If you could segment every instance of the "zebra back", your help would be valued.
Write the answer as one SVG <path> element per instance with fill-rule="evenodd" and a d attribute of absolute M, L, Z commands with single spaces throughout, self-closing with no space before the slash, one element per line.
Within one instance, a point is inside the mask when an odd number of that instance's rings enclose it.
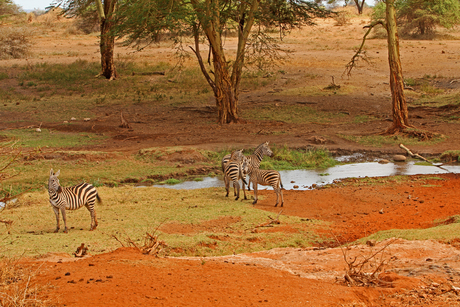
<path fill-rule="evenodd" d="M 74 210 L 78 209 L 83 206 L 87 206 L 89 210 L 94 210 L 94 205 L 96 201 L 101 201 L 99 196 L 95 187 L 90 184 L 86 183 L 82 183 L 71 187 L 61 187 L 58 177 L 60 173 L 60 170 L 54 174 L 52 169 L 51 169 L 49 178 L 48 189 L 51 203 L 54 207 L 63 208 L 70 210 Z"/>
<path fill-rule="evenodd" d="M 243 152 L 243 149 L 239 150 L 234 151 L 230 154 L 225 155 L 222 159 L 221 164 L 223 172 L 225 172 L 225 167 L 228 162 L 232 160 L 235 161 L 240 161 L 244 156 L 242 152 Z"/>
<path fill-rule="evenodd" d="M 249 171 L 249 175 L 251 179 L 251 182 L 253 182 L 254 186 L 258 184 L 266 186 L 270 185 L 274 188 L 276 188 L 283 187 L 280 174 L 278 171 L 274 170 L 266 170 L 254 169 L 250 169 Z"/>

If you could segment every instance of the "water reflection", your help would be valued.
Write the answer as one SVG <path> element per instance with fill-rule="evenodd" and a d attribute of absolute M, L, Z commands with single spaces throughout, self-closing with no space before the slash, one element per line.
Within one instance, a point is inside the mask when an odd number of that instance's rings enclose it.
<path fill-rule="evenodd" d="M 381 164 L 377 162 L 368 162 L 364 163 L 360 163 L 341 165 L 322 170 L 302 170 L 280 171 L 281 176 L 285 190 L 295 189 L 302 190 L 310 189 L 312 185 L 323 185 L 331 183 L 335 180 L 339 179 L 350 178 L 376 177 L 405 175 L 428 174 L 444 174 L 449 172 L 460 173 L 460 166 L 456 165 L 444 165 L 443 169 L 435 166 L 417 165 L 413 162 L 401 163 L 393 163 Z M 165 187 L 175 189 L 193 189 L 213 187 L 224 187 L 222 177 L 206 177 L 201 181 L 189 181 L 174 185 L 156 185 L 154 186 Z M 259 189 L 272 188 L 259 186 Z"/>

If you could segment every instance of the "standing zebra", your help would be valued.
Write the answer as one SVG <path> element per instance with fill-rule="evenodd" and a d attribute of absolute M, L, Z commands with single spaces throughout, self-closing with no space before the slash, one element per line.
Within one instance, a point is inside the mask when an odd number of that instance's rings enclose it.
<path fill-rule="evenodd" d="M 94 206 L 96 201 L 101 202 L 101 200 L 95 187 L 87 183 L 82 183 L 78 185 L 70 187 L 61 187 L 59 181 L 58 177 L 60 173 L 59 169 L 55 174 L 51 168 L 48 186 L 49 197 L 50 204 L 52 205 L 56 218 L 57 227 L 54 232 L 58 232 L 60 228 L 59 213 L 61 211 L 64 224 L 64 232 L 67 233 L 68 229 L 66 223 L 66 210 L 75 210 L 84 206 L 89 210 L 91 217 L 91 226 L 90 230 L 95 230 L 98 224 Z"/>
<path fill-rule="evenodd" d="M 250 181 L 253 182 L 254 194 L 254 199 L 253 206 L 257 203 L 258 198 L 257 196 L 258 188 L 258 184 L 268 186 L 268 185 L 272 186 L 276 194 L 277 198 L 275 206 L 276 208 L 279 202 L 279 196 L 281 199 L 281 203 L 280 207 L 283 207 L 284 201 L 283 194 L 281 188 L 283 188 L 280 175 L 278 171 L 274 170 L 267 170 L 253 169 L 249 168 L 248 172 L 250 177 Z"/>
<path fill-rule="evenodd" d="M 229 185 L 231 180 L 234 188 L 234 195 L 236 196 L 235 200 L 239 200 L 239 194 L 240 190 L 239 181 L 241 178 L 242 182 L 242 187 L 244 195 L 244 199 L 247 199 L 245 191 L 245 185 L 246 183 L 245 178 L 248 171 L 248 163 L 247 158 L 242 154 L 240 160 L 234 160 L 230 159 L 225 165 L 224 172 L 224 179 L 226 191 L 226 197 L 228 197 L 229 191 Z"/>
<path fill-rule="evenodd" d="M 250 172 L 250 170 L 259 169 L 261 161 L 265 155 L 272 157 L 273 153 L 268 146 L 269 144 L 268 140 L 267 142 L 261 144 L 255 149 L 253 154 L 247 157 L 248 161 L 248 168 Z M 251 176 L 249 174 L 250 178 L 248 184 L 248 191 L 250 191 L 250 186 L 251 182 L 253 182 L 253 186 L 255 190 L 255 185 L 253 181 Z"/>

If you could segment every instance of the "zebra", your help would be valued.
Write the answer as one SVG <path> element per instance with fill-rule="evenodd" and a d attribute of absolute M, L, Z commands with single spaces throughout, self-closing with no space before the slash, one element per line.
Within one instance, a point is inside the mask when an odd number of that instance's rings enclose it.
<path fill-rule="evenodd" d="M 75 210 L 84 206 L 89 210 L 91 217 L 91 231 L 97 228 L 98 223 L 94 206 L 96 201 L 101 202 L 101 200 L 95 187 L 87 183 L 83 183 L 70 187 L 61 187 L 59 181 L 58 176 L 61 174 L 59 169 L 55 174 L 51 168 L 50 173 L 48 186 L 49 198 L 50 203 L 54 211 L 56 218 L 56 225 L 55 233 L 59 231 L 60 227 L 59 215 L 61 211 L 64 224 L 64 233 L 69 232 L 66 223 L 66 210 Z"/>
<path fill-rule="evenodd" d="M 246 183 L 245 178 L 248 171 L 248 162 L 246 157 L 243 154 L 240 161 L 234 160 L 230 160 L 226 163 L 224 171 L 224 179 L 226 191 L 226 197 L 228 197 L 229 191 L 229 185 L 231 180 L 233 183 L 234 191 L 234 195 L 236 196 L 235 200 L 238 200 L 240 191 L 239 179 L 243 180 L 242 181 L 242 187 L 244 195 L 244 199 L 247 199 L 245 191 L 245 185 Z"/>
<path fill-rule="evenodd" d="M 253 154 L 247 157 L 248 161 L 248 166 L 249 170 L 259 169 L 261 161 L 265 155 L 271 157 L 274 155 L 270 148 L 268 147 L 269 143 L 268 141 L 266 142 L 261 144 L 255 149 Z M 250 175 L 249 174 L 248 191 L 250 191 L 250 185 L 253 181 Z M 255 186 L 254 182 L 253 184 L 253 188 Z"/>
<path fill-rule="evenodd" d="M 281 198 L 281 203 L 280 207 L 283 207 L 284 201 L 283 194 L 281 188 L 283 188 L 281 177 L 279 172 L 275 170 L 262 170 L 253 168 L 253 169 L 249 168 L 248 171 L 250 179 L 253 183 L 254 193 L 254 199 L 253 206 L 257 203 L 258 199 L 257 194 L 258 188 L 257 190 L 258 184 L 268 186 L 268 185 L 272 186 L 276 194 L 277 198 L 275 206 L 276 208 L 279 202 L 279 198 Z"/>
<path fill-rule="evenodd" d="M 243 149 L 239 150 L 234 151 L 230 154 L 225 155 L 222 159 L 221 164 L 222 170 L 224 173 L 226 164 L 231 160 L 236 160 L 238 161 L 242 159 L 243 153 L 242 154 Z"/>

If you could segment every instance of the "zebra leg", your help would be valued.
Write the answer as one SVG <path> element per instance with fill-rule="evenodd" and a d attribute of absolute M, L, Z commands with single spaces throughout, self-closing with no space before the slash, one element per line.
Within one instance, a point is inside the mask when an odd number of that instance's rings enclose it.
<path fill-rule="evenodd" d="M 239 199 L 239 195 L 240 189 L 238 179 L 237 181 L 233 181 L 234 191 L 236 187 L 237 192 L 235 200 L 238 200 Z"/>
<path fill-rule="evenodd" d="M 256 204 L 258 200 L 257 193 L 258 189 L 257 188 L 257 183 L 254 183 L 253 181 L 254 200 L 253 203 L 254 206 Z"/>
<path fill-rule="evenodd" d="M 245 185 L 243 181 L 242 186 L 244 196 L 244 200 L 247 200 L 247 197 L 245 191 Z"/>
<path fill-rule="evenodd" d="M 224 180 L 226 192 L 226 195 L 224 196 L 228 197 L 229 193 L 229 178 L 228 180 L 227 176 L 224 175 Z"/>
<path fill-rule="evenodd" d="M 97 219 L 96 212 L 94 208 L 94 203 L 92 208 L 91 209 L 90 205 L 86 205 L 86 207 L 90 213 L 91 217 L 91 222 L 90 231 L 91 231 L 97 228 L 98 224 Z"/>
<path fill-rule="evenodd" d="M 56 228 L 54 232 L 55 233 L 57 233 L 59 231 L 60 227 L 59 212 L 59 208 L 53 206 L 53 210 L 55 214 L 56 220 Z"/>
<path fill-rule="evenodd" d="M 64 233 L 68 233 L 68 229 L 66 223 L 66 211 L 65 207 L 62 207 L 61 210 L 63 220 L 64 224 Z"/>

